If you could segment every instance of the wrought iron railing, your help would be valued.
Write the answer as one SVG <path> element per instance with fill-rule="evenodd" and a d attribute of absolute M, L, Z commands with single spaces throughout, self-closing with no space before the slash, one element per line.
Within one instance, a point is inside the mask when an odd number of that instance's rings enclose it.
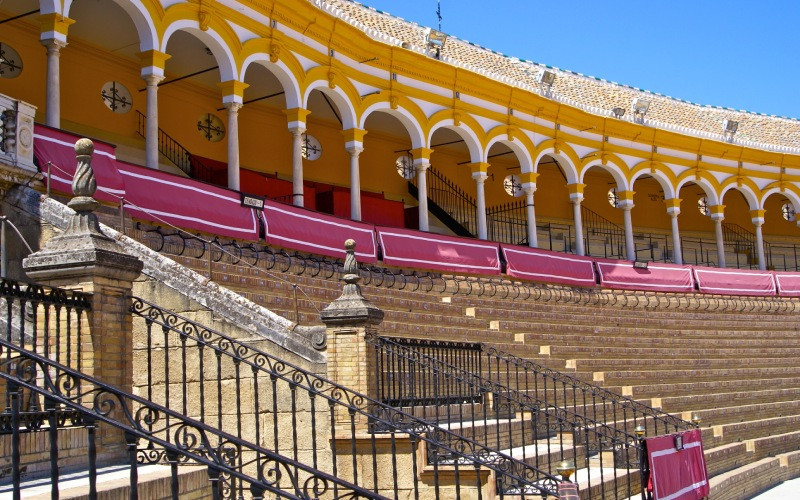
<path fill-rule="evenodd" d="M 519 381 L 492 370 L 492 365 L 482 368 L 476 354 L 483 357 L 482 345 L 368 336 L 367 341 L 375 358 L 377 387 L 384 400 L 462 435 L 467 435 L 489 447 L 506 450 L 555 475 L 558 461 L 572 459 L 579 470 L 581 487 L 591 497 L 603 498 L 609 492 L 625 491 L 625 499 L 640 491 L 640 446 L 632 430 L 637 426 L 648 426 L 654 435 L 656 427 L 643 413 L 619 414 L 620 421 L 599 422 L 574 402 L 562 400 L 554 404 L 533 389 L 521 391 L 514 387 Z M 602 452 L 612 452 L 613 460 L 604 457 Z M 487 372 L 494 376 L 494 381 L 486 377 Z"/>
<path fill-rule="evenodd" d="M 170 466 L 171 497 L 176 500 L 180 497 L 178 474 L 178 466 L 191 464 L 207 466 L 211 498 L 243 498 L 245 490 L 255 499 L 263 499 L 267 493 L 278 498 L 306 499 L 327 496 L 350 499 L 385 497 L 310 466 L 294 458 L 290 458 L 145 399 L 128 393 L 4 340 L 0 340 L 1 367 L 0 376 L 7 386 L 10 397 L 10 419 L 2 431 L 11 435 L 11 469 L 13 498 L 20 498 L 22 491 L 23 451 L 38 453 L 42 450 L 23 450 L 23 433 L 47 430 L 50 463 L 49 478 L 52 498 L 58 498 L 60 485 L 59 464 L 60 413 L 71 412 L 72 424 L 85 427 L 87 434 L 87 480 L 90 500 L 98 498 L 97 469 L 98 435 L 103 434 L 105 443 L 112 439 L 109 434 L 115 430 L 127 446 L 129 471 L 127 485 L 133 493 L 138 490 L 138 468 L 143 464 L 160 463 Z M 44 409 L 38 420 L 23 420 L 22 402 L 24 390 L 42 400 Z"/>
<path fill-rule="evenodd" d="M 439 219 L 450 217 L 460 227 L 450 227 L 457 234 L 463 236 L 472 236 L 477 235 L 477 207 L 474 198 L 433 167 L 429 167 L 426 174 L 427 194 L 429 201 L 429 208 Z M 408 183 L 416 189 L 416 177 Z M 437 213 L 436 208 L 442 209 L 443 213 Z"/>
<path fill-rule="evenodd" d="M 315 374 L 141 299 L 136 299 L 132 308 L 135 320 L 135 337 L 140 339 L 135 359 L 142 360 L 134 386 L 149 399 L 237 437 L 267 444 L 273 450 L 299 460 L 372 491 L 391 496 L 440 495 L 441 467 L 447 467 L 449 477 L 476 473 L 482 468 L 494 471 L 500 496 L 522 491 L 537 495 L 556 494 L 557 477 L 477 441 L 343 387 Z M 420 478 L 424 468 L 433 474 L 435 485 L 426 484 Z M 427 460 L 419 464 L 416 452 L 425 449 Z M 481 487 L 480 474 L 474 474 L 477 488 Z M 406 491 L 398 491 L 398 484 L 406 484 Z M 467 488 L 464 481 L 455 487 Z"/>
<path fill-rule="evenodd" d="M 581 204 L 581 216 L 585 239 L 585 250 L 587 255 L 599 257 L 614 258 L 624 257 L 625 253 L 625 234 L 623 228 L 589 209 L 583 204 Z"/>
<path fill-rule="evenodd" d="M 196 179 L 208 182 L 212 181 L 213 170 L 197 158 L 192 156 L 190 152 L 163 130 L 159 127 L 158 132 L 158 152 L 189 176 Z M 141 137 L 146 138 L 146 116 L 137 110 L 137 132 Z"/>
<path fill-rule="evenodd" d="M 487 208 L 487 227 L 488 239 L 492 241 L 521 245 L 526 245 L 528 242 L 527 225 L 527 217 L 525 200 L 518 200 L 516 201 Z"/>

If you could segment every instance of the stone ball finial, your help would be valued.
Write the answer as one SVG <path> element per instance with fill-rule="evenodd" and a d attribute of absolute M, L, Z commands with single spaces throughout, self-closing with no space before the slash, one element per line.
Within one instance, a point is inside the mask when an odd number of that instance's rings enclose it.
<path fill-rule="evenodd" d="M 74 148 L 77 155 L 92 155 L 94 150 L 94 146 L 92 141 L 87 138 L 80 138 L 75 144 Z"/>
<path fill-rule="evenodd" d="M 354 239 L 347 239 L 344 244 L 345 249 L 349 251 L 354 250 L 356 246 L 356 243 Z"/>

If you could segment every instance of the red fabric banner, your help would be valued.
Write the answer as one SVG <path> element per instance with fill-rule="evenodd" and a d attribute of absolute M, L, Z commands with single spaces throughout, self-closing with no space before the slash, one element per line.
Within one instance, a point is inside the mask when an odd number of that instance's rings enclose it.
<path fill-rule="evenodd" d="M 648 461 L 650 468 L 650 481 L 647 488 L 653 493 L 654 500 L 698 500 L 708 496 L 709 492 L 708 478 L 700 429 L 695 429 L 681 433 L 645 439 L 647 449 Z M 682 441 L 682 449 L 676 448 L 676 437 Z"/>
<path fill-rule="evenodd" d="M 774 277 L 777 287 L 779 296 L 800 296 L 800 273 L 782 272 L 775 272 Z"/>
<path fill-rule="evenodd" d="M 713 294 L 737 295 L 772 296 L 776 295 L 775 281 L 771 272 L 750 270 L 732 269 L 720 269 L 693 267 L 695 278 L 701 292 Z"/>
<path fill-rule="evenodd" d="M 600 279 L 600 284 L 606 288 L 667 292 L 694 292 L 694 284 L 691 266 L 649 262 L 647 269 L 640 269 L 634 268 L 632 262 L 627 261 L 604 259 L 595 259 Z"/>
<path fill-rule="evenodd" d="M 76 141 L 81 137 L 61 130 L 36 123 L 34 127 L 34 155 L 39 163 L 41 172 L 47 177 L 49 162 L 49 170 L 52 177 L 51 189 L 63 193 L 72 194 L 71 184 L 77 166 L 76 153 L 74 147 Z M 92 157 L 92 168 L 99 188 L 94 198 L 103 201 L 118 203 L 120 197 L 125 196 L 125 186 L 124 181 L 116 165 L 115 146 L 94 139 L 94 153 Z"/>
<path fill-rule="evenodd" d="M 536 281 L 551 283 L 557 283 L 572 286 L 581 286 L 590 287 L 596 285 L 595 273 L 592 259 L 588 257 L 583 257 L 527 247 L 505 245 L 501 246 L 507 265 L 507 275 L 515 277 Z"/>
<path fill-rule="evenodd" d="M 356 243 L 355 253 L 361 263 L 377 263 L 377 249 L 373 226 L 343 219 L 267 200 L 262 216 L 265 223 L 265 235 L 267 243 L 287 248 L 339 258 L 345 258 L 344 242 L 348 239 L 354 239 Z"/>
<path fill-rule="evenodd" d="M 117 162 L 120 172 L 126 181 L 127 191 L 125 198 L 125 208 L 132 216 L 157 222 L 163 221 L 176 226 L 233 238 L 255 240 L 259 238 L 257 217 L 253 209 L 242 207 L 239 193 L 191 179 L 122 162 Z"/>
<path fill-rule="evenodd" d="M 388 265 L 403 267 L 410 267 L 440 270 L 447 272 L 460 272 L 476 274 L 500 274 L 501 268 L 499 254 L 499 244 L 477 240 L 447 236 L 393 228 L 377 227 L 378 236 L 383 252 L 383 262 Z"/>

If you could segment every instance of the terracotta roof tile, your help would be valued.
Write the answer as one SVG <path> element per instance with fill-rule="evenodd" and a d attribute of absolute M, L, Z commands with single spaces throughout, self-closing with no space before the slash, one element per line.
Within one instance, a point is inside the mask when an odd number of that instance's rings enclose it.
<path fill-rule="evenodd" d="M 535 78 L 544 67 L 556 73 L 557 77 L 549 95 L 553 98 L 596 114 L 611 115 L 612 108 L 621 107 L 627 111 L 623 119 L 631 120 L 631 102 L 636 97 L 647 98 L 651 103 L 646 118 L 647 125 L 673 130 L 690 135 L 722 139 L 722 121 L 726 119 L 737 120 L 739 124 L 735 137 L 735 143 L 758 148 L 800 153 L 800 120 L 725 108 L 702 105 L 581 74 L 507 56 L 454 37 L 450 36 L 441 52 L 441 60 L 482 73 L 496 80 L 529 88 L 534 91 L 540 90 Z M 419 25 L 349 0 L 313 0 L 315 4 L 351 22 L 377 39 L 398 45 L 405 42 L 421 52 L 425 44 L 425 27 Z"/>

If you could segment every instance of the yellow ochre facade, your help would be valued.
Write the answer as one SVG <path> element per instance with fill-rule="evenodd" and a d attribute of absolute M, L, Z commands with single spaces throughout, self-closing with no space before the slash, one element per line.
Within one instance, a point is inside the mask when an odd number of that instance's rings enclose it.
<path fill-rule="evenodd" d="M 764 241 L 793 248 L 799 230 L 792 213 L 800 209 L 800 121 L 707 107 L 496 54 L 452 37 L 440 48 L 426 45 L 424 28 L 347 0 L 107 0 L 9 0 L 0 4 L 2 19 L 19 18 L 0 24 L 0 44 L 18 53 L 22 67 L 13 78 L 0 78 L 0 93 L 37 106 L 37 121 L 116 144 L 118 159 L 181 173 L 159 153 L 156 132 L 158 128 L 195 156 L 227 163 L 227 187 L 249 191 L 238 169 L 271 174 L 293 183 L 294 203 L 310 205 L 300 194 L 305 180 L 351 189 L 351 217 L 362 220 L 359 191 L 380 193 L 411 208 L 419 203 L 395 168 L 398 157 L 409 156 L 420 191 L 430 182 L 431 167 L 477 201 L 478 237 L 488 238 L 485 212 L 513 202 L 529 220 L 526 244 L 547 248 L 542 227 L 549 223 L 568 228 L 566 237 L 574 239 L 574 228 L 596 223 L 579 219 L 584 208 L 624 230 L 626 243 L 632 244 L 634 234 L 655 235 L 673 243 L 689 237 L 710 242 L 715 265 L 725 261 L 718 228 L 723 223 L 740 227 Z M 101 96 L 101 87 L 109 82 L 125 87 L 132 97 L 124 112 L 113 112 Z M 211 114 L 226 130 L 209 141 L 197 124 Z M 415 221 L 421 230 L 449 232 L 423 208 Z M 304 132 L 319 141 L 322 151 L 318 160 L 303 159 Z M 505 192 L 504 178 L 516 173 L 521 196 L 515 200 Z M 650 100 L 650 112 L 634 114 L 630 97 Z M 547 86 L 532 76 L 543 70 L 555 74 L 555 82 Z M 735 120 L 739 129 L 726 137 L 721 120 Z M 590 251 L 577 241 L 562 249 L 582 254 Z M 668 261 L 691 260 L 671 252 Z M 697 208 L 700 198 L 708 208 L 705 215 Z M 613 188 L 617 203 L 607 201 Z M 618 118 L 612 107 L 626 110 Z"/>

